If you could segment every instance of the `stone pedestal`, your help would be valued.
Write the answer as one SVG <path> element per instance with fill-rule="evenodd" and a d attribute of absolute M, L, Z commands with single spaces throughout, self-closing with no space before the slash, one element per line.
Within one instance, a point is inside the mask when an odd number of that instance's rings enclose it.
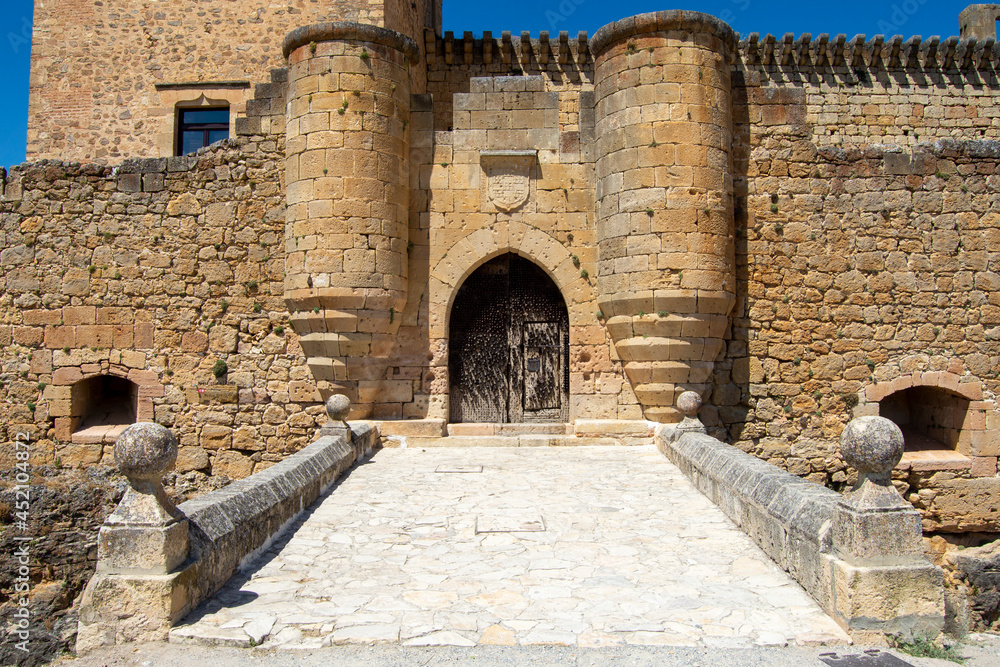
<path fill-rule="evenodd" d="M 99 533 L 97 570 L 82 595 L 76 648 L 80 653 L 102 646 L 134 641 L 164 641 L 171 625 L 179 620 L 189 609 L 187 583 L 189 574 L 183 567 L 189 552 L 188 522 L 167 497 L 161 483 L 162 475 L 173 467 L 177 456 L 177 441 L 169 430 L 154 423 L 139 423 L 128 427 L 115 442 L 115 459 L 119 468 L 129 481 L 130 487 L 115 510 L 106 520 Z"/>
<path fill-rule="evenodd" d="M 859 471 L 859 483 L 837 505 L 833 526 L 833 553 L 829 555 L 834 617 L 857 641 L 884 642 L 885 636 L 934 637 L 943 629 L 944 619 L 943 572 L 923 557 L 920 514 L 903 500 L 891 483 L 891 471 L 901 458 L 904 446 L 902 433 L 894 423 L 881 417 L 862 417 L 852 421 L 842 434 L 841 449 L 846 462 Z"/>

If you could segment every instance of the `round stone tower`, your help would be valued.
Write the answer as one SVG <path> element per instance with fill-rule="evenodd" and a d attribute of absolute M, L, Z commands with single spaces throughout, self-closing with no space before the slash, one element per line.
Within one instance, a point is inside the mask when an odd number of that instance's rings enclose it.
<path fill-rule="evenodd" d="M 370 416 L 406 298 L 409 191 L 407 126 L 410 107 L 410 65 L 420 57 L 416 43 L 400 33 L 370 25 L 339 22 L 310 25 L 288 34 L 283 47 L 290 66 L 286 142 L 286 194 L 287 198 L 285 299 L 315 380 L 324 395 L 345 394 L 351 399 L 351 418 Z"/>
<path fill-rule="evenodd" d="M 647 419 L 675 423 L 683 416 L 673 407 L 682 391 L 693 390 L 708 398 L 715 361 L 722 353 L 735 293 L 730 56 L 736 48 L 736 35 L 726 23 L 704 13 L 674 10 L 638 15 L 604 26 L 594 36 L 591 47 L 595 60 L 597 222 L 599 303 L 624 368 Z"/>

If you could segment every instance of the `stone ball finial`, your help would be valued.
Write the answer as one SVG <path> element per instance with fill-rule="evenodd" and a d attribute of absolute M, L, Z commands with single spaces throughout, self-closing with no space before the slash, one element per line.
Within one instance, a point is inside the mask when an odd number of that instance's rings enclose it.
<path fill-rule="evenodd" d="M 703 403 L 702 397 L 699 393 L 692 391 L 685 391 L 679 397 L 677 401 L 677 408 L 684 414 L 685 418 L 695 419 Z"/>
<path fill-rule="evenodd" d="M 887 476 L 899 462 L 904 451 L 904 439 L 900 428 L 893 422 L 883 417 L 875 416 L 863 416 L 852 420 L 843 431 L 840 443 L 842 456 L 848 464 L 863 475 Z"/>
<path fill-rule="evenodd" d="M 333 394 L 326 400 L 326 410 L 330 419 L 335 422 L 342 422 L 346 421 L 351 407 L 350 399 L 346 395 L 340 394 Z"/>
<path fill-rule="evenodd" d="M 164 426 L 150 422 L 143 422 L 130 425 L 120 434 L 115 443 L 114 452 L 116 464 L 122 473 L 132 482 L 158 482 L 166 472 L 173 468 L 178 455 L 178 443 L 172 432 Z"/>

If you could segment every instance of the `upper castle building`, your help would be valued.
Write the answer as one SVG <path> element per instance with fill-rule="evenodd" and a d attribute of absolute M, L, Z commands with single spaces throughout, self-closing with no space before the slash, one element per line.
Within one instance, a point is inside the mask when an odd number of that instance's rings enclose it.
<path fill-rule="evenodd" d="M 564 425 L 537 430 L 590 436 L 646 429 L 636 421 L 676 422 L 678 394 L 693 388 L 706 399 L 700 416 L 714 435 L 809 479 L 838 488 L 848 481 L 836 441 L 854 415 L 883 414 L 902 426 L 909 446 L 896 480 L 923 515 L 925 531 L 1000 531 L 1000 412 L 1000 106 L 998 5 L 972 5 L 960 15 L 960 37 L 738 34 L 716 17 L 682 10 L 625 17 L 590 34 L 441 33 L 441 2 L 169 0 L 36 2 L 27 162 L 4 173 L 0 223 L 0 326 L 5 436 L 27 428 L 45 460 L 70 466 L 110 461 L 114 436 L 125 423 L 151 419 L 173 428 L 182 443 L 179 468 L 245 477 L 304 445 L 321 417 L 321 399 L 334 392 L 351 396 L 356 417 L 380 420 L 382 433 L 420 437 L 463 432 L 456 424 L 537 422 Z"/>

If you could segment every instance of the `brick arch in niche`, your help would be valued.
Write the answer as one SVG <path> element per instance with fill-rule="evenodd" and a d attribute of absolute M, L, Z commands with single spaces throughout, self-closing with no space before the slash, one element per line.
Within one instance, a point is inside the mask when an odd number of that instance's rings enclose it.
<path fill-rule="evenodd" d="M 52 408 L 60 414 L 55 415 L 56 440 L 81 444 L 112 444 L 124 427 L 132 423 L 154 420 L 153 398 L 164 394 L 155 372 L 128 370 L 111 367 L 85 371 L 78 367 L 64 367 L 54 374 L 53 383 L 65 397 Z"/>
<path fill-rule="evenodd" d="M 861 393 L 859 405 L 854 413 L 884 416 L 898 425 L 904 433 L 907 454 L 903 459 L 920 458 L 910 453 L 922 452 L 951 451 L 968 458 L 996 457 L 1000 446 L 1000 418 L 995 401 L 984 394 L 982 381 L 944 371 L 919 371 L 869 385 Z"/>

